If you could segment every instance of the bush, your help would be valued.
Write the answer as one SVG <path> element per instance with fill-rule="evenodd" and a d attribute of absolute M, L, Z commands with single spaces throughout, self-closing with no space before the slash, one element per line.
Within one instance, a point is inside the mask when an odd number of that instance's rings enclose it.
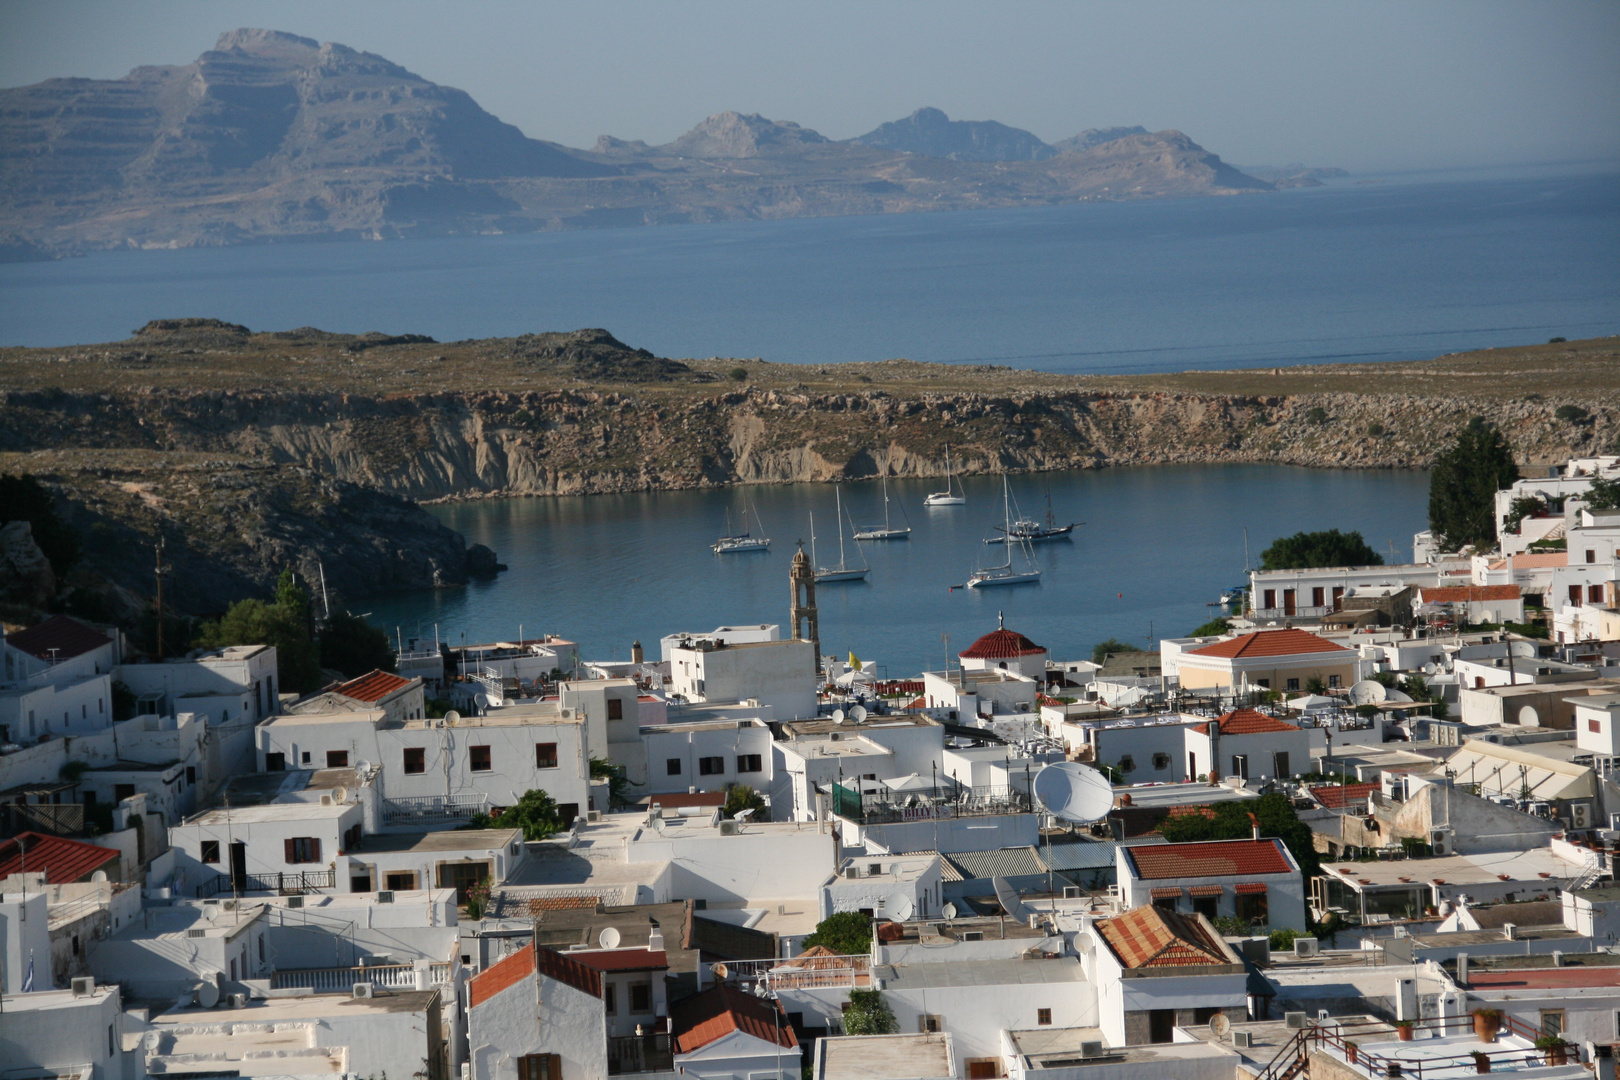
<path fill-rule="evenodd" d="M 1319 425 L 1325 423 L 1329 417 L 1326 410 L 1320 407 L 1314 407 L 1306 413 L 1306 419 L 1308 423 Z"/>
<path fill-rule="evenodd" d="M 1109 654 L 1121 654 L 1141 651 L 1135 646 L 1114 638 L 1110 638 L 1094 645 L 1091 658 L 1094 663 L 1103 664 Z"/>
<path fill-rule="evenodd" d="M 1275 539 L 1261 554 L 1261 570 L 1273 570 L 1329 567 L 1383 565 L 1383 558 L 1368 545 L 1359 531 L 1344 533 L 1334 530 L 1298 533 L 1293 536 Z"/>
<path fill-rule="evenodd" d="M 394 672 L 396 668 L 395 652 L 385 631 L 368 623 L 363 617 L 340 611 L 330 618 L 319 634 L 319 652 L 321 667 L 337 670 L 351 679 L 376 670 Z"/>
<path fill-rule="evenodd" d="M 281 688 L 304 694 L 317 688 L 321 679 L 316 645 L 310 639 L 307 597 L 294 583 L 290 572 L 284 571 L 279 579 L 276 602 L 270 604 L 252 598 L 233 604 L 218 622 L 202 624 L 194 642 L 209 649 L 233 645 L 272 645 L 276 647 Z"/>
<path fill-rule="evenodd" d="M 756 819 L 765 808 L 765 802 L 763 796 L 749 785 L 739 783 L 728 786 L 726 790 L 726 800 L 722 808 L 722 816 L 726 818 L 735 818 L 737 814 L 750 809 L 754 811 Z"/>
<path fill-rule="evenodd" d="M 742 367 L 732 368 L 728 376 L 734 381 L 741 382 L 746 380 L 749 374 L 746 368 Z"/>
<path fill-rule="evenodd" d="M 1566 404 L 1558 407 L 1554 412 L 1555 418 L 1564 422 L 1577 423 L 1587 419 L 1588 411 L 1578 405 Z"/>
<path fill-rule="evenodd" d="M 1282 928 L 1271 931 L 1270 936 L 1270 949 L 1277 951 L 1288 951 L 1292 949 L 1296 938 L 1300 936 L 1298 932 L 1290 928 Z"/>
<path fill-rule="evenodd" d="M 1548 344 L 1559 343 L 1566 343 L 1567 338 L 1563 336 L 1556 336 L 1549 338 Z"/>
<path fill-rule="evenodd" d="M 882 991 L 853 989 L 849 993 L 849 1007 L 843 1012 L 843 1026 L 847 1035 L 877 1035 L 894 1034 L 898 1032 L 898 1024 L 892 1010 L 884 999 Z"/>
<path fill-rule="evenodd" d="M 838 953 L 849 955 L 869 954 L 872 949 L 872 917 L 857 911 L 835 913 L 818 923 L 813 933 L 805 938 L 803 944 L 807 948 L 819 945 Z"/>
<path fill-rule="evenodd" d="M 1193 630 L 1189 636 L 1193 637 L 1218 636 L 1225 634 L 1230 630 L 1230 622 L 1224 618 L 1216 618 L 1205 623 Z"/>
<path fill-rule="evenodd" d="M 562 825 L 555 802 L 544 790 L 532 789 L 525 792 L 515 805 L 493 815 L 475 814 L 459 830 L 471 830 L 497 828 L 506 829 L 519 828 L 523 830 L 525 840 L 542 840 L 562 830 Z"/>
<path fill-rule="evenodd" d="M 1386 430 L 1382 424 L 1376 422 L 1368 425 L 1366 432 L 1368 436 L 1375 438 L 1382 436 Z"/>

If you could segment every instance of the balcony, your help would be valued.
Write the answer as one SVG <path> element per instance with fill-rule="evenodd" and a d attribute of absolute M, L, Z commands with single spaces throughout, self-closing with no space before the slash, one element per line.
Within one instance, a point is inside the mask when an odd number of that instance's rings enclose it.
<path fill-rule="evenodd" d="M 342 967 L 277 970 L 272 973 L 271 989 L 301 989 L 313 994 L 350 994 L 355 983 L 371 983 L 378 988 L 396 990 L 412 990 L 417 988 L 417 964 L 391 964 Z M 452 975 L 450 962 L 425 964 L 427 987 L 449 986 Z"/>
<path fill-rule="evenodd" d="M 726 962 L 724 980 L 750 992 L 755 992 L 759 983 L 768 991 L 868 987 L 871 983 L 871 959 L 869 954 L 816 956 L 781 959 Z"/>
<path fill-rule="evenodd" d="M 465 823 L 478 814 L 488 813 L 490 806 L 487 795 L 480 793 L 458 795 L 401 797 L 383 800 L 382 813 L 384 826 L 414 826 L 431 827 L 440 825 Z"/>
<path fill-rule="evenodd" d="M 272 893 L 278 895 L 301 895 L 327 889 L 335 889 L 335 870 L 311 871 L 244 875 L 239 889 L 234 889 L 231 875 L 219 874 L 212 879 L 195 886 L 195 896 L 200 899 L 238 892 L 242 894 L 259 893 Z"/>
<path fill-rule="evenodd" d="M 1576 1046 L 1568 1047 L 1560 1064 L 1554 1052 L 1534 1047 L 1538 1034 L 1508 1015 L 1494 1042 L 1482 1042 L 1475 1034 L 1472 1016 L 1419 1020 L 1412 1025 L 1410 1040 L 1400 1040 L 1398 1028 L 1386 1022 L 1366 1019 L 1326 1024 L 1307 1030 L 1305 1038 L 1314 1044 L 1313 1050 L 1347 1065 L 1352 1070 L 1380 1080 L 1467 1080 L 1480 1074 L 1483 1069 L 1493 1073 L 1535 1071 L 1537 1080 L 1589 1076 Z"/>
<path fill-rule="evenodd" d="M 607 1040 L 608 1075 L 621 1075 L 641 1073 L 668 1073 L 674 1071 L 673 1053 L 670 1035 L 666 1033 L 611 1038 Z"/>
<path fill-rule="evenodd" d="M 1247 612 L 1247 618 L 1257 622 L 1270 620 L 1293 619 L 1319 619 L 1333 613 L 1336 609 L 1333 605 L 1317 606 L 1305 606 L 1295 605 L 1290 607 L 1253 608 Z"/>
<path fill-rule="evenodd" d="M 896 791 L 888 790 L 862 792 L 834 783 L 832 805 L 835 814 L 858 825 L 875 825 L 901 822 L 1032 813 L 1033 805 L 1029 794 L 1016 788 L 986 786 L 982 787 L 942 786 Z"/>

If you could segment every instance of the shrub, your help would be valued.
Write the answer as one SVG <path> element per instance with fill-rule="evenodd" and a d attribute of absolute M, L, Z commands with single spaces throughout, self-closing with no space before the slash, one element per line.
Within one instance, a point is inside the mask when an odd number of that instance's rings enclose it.
<path fill-rule="evenodd" d="M 879 1035 L 898 1033 L 898 1023 L 892 1010 L 884 999 L 882 991 L 873 990 L 851 989 L 849 996 L 849 1007 L 843 1012 L 843 1026 L 847 1035 Z"/>
<path fill-rule="evenodd" d="M 1094 645 L 1091 658 L 1094 663 L 1103 664 L 1109 654 L 1120 654 L 1141 651 L 1135 646 L 1112 637 Z"/>
<path fill-rule="evenodd" d="M 818 923 L 813 933 L 804 939 L 803 946 L 808 948 L 819 945 L 844 955 L 858 955 L 870 953 L 872 948 L 871 917 L 857 911 L 835 913 Z"/>
<path fill-rule="evenodd" d="M 1314 532 L 1304 532 L 1274 540 L 1261 554 L 1261 570 L 1383 565 L 1383 557 L 1368 545 L 1359 530 L 1346 533 L 1333 529 Z"/>
<path fill-rule="evenodd" d="M 1308 423 L 1319 425 L 1325 423 L 1329 417 L 1326 410 L 1320 407 L 1314 407 L 1306 413 L 1306 419 Z"/>
<path fill-rule="evenodd" d="M 1195 637 L 1212 636 L 1220 636 L 1230 631 L 1230 622 L 1224 618 L 1216 618 L 1205 623 L 1193 630 L 1189 636 Z"/>
<path fill-rule="evenodd" d="M 1549 338 L 1548 344 L 1559 343 L 1563 343 L 1567 341 L 1567 338 L 1563 336 L 1556 336 Z"/>
<path fill-rule="evenodd" d="M 1554 412 L 1555 418 L 1563 422 L 1578 423 L 1588 417 L 1587 410 L 1579 406 L 1571 404 L 1566 404 L 1558 407 Z"/>
<path fill-rule="evenodd" d="M 730 370 L 729 377 L 734 381 L 740 382 L 745 381 L 748 377 L 748 370 L 743 367 L 737 367 Z"/>
<path fill-rule="evenodd" d="M 1382 424 L 1376 422 L 1368 425 L 1366 432 L 1368 436 L 1375 438 L 1382 436 L 1386 430 Z"/>
<path fill-rule="evenodd" d="M 1271 931 L 1270 936 L 1270 948 L 1277 951 L 1287 951 L 1292 949 L 1296 938 L 1300 936 L 1297 931 L 1290 928 L 1282 928 Z"/>
<path fill-rule="evenodd" d="M 756 816 L 766 808 L 763 796 L 750 785 L 739 783 L 728 786 L 726 790 L 726 799 L 722 809 L 722 816 L 726 818 L 735 818 L 737 814 L 750 809 L 754 811 Z"/>

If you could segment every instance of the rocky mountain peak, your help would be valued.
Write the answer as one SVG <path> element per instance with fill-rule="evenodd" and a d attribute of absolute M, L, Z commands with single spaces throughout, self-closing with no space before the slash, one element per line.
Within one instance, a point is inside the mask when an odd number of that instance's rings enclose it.
<path fill-rule="evenodd" d="M 925 106 L 903 119 L 886 123 L 866 134 L 847 141 L 854 144 L 961 161 L 1024 161 L 1049 159 L 1056 152 L 1032 133 L 994 121 L 952 121 L 943 110 Z"/>
<path fill-rule="evenodd" d="M 282 31 L 254 28 L 241 28 L 221 33 L 212 51 L 223 52 L 238 50 L 257 53 L 294 50 L 317 51 L 323 46 L 315 40 Z"/>
<path fill-rule="evenodd" d="M 1088 150 L 1103 144 L 1132 136 L 1152 134 L 1145 128 L 1139 125 L 1087 129 L 1077 135 L 1053 144 L 1055 150 L 1062 152 L 1076 152 Z"/>
<path fill-rule="evenodd" d="M 825 136 L 792 122 L 771 120 L 758 114 L 743 114 L 733 111 L 727 111 L 706 119 L 662 149 L 678 155 L 691 157 L 736 158 L 752 157 L 764 153 L 799 150 L 807 146 L 831 142 Z"/>

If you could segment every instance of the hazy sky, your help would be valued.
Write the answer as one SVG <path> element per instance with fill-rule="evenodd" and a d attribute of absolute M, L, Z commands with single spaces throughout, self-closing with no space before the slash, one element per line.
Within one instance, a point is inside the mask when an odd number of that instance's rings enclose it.
<path fill-rule="evenodd" d="M 761 2 L 456 3 L 354 0 L 156 0 L 140 3 L 87 0 L 0 0 L 0 84 L 15 86 L 54 76 L 117 77 L 139 64 L 187 64 L 228 28 L 266 26 L 378 53 L 431 80 L 465 89 L 484 107 L 532 136 L 588 148 L 601 133 L 665 143 L 708 114 L 730 109 L 797 121 L 836 139 L 854 136 L 926 104 L 958 118 L 1002 120 L 1054 142 L 1088 127 L 1141 123 L 1151 129 L 1176 128 L 1240 165 L 1304 162 L 1367 170 L 1620 158 L 1620 2 L 1360 2 L 1169 3 Z"/>

